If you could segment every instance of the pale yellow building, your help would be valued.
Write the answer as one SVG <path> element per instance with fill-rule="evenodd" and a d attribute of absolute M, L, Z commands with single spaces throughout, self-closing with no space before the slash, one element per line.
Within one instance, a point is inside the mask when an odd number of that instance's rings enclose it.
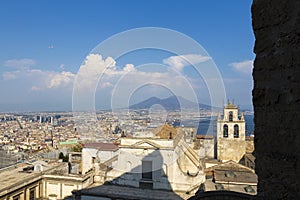
<path fill-rule="evenodd" d="M 245 121 L 243 113 L 239 117 L 239 111 L 237 106 L 232 103 L 228 103 L 224 108 L 223 115 L 224 116 L 218 115 L 217 124 L 217 159 L 225 162 L 230 160 L 238 162 L 242 159 L 246 152 L 245 131 Z"/>
<path fill-rule="evenodd" d="M 82 189 L 87 187 L 93 183 L 93 171 L 89 172 L 84 175 L 78 174 L 69 174 L 68 163 L 58 162 L 52 161 L 50 162 L 36 161 L 32 163 L 23 163 L 5 168 L 0 170 L 0 178 L 1 182 L 0 187 L 0 200 L 33 200 L 37 199 L 44 200 L 61 200 L 71 196 L 73 191 Z"/>

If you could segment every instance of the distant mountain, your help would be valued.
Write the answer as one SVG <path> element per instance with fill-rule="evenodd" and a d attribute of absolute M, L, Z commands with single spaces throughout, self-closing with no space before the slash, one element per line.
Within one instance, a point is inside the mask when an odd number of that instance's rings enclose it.
<path fill-rule="evenodd" d="M 183 109 L 198 109 L 198 105 L 200 110 L 201 109 L 210 110 L 211 108 L 211 106 L 203 104 L 199 104 L 199 105 L 196 103 L 179 96 L 170 96 L 170 97 L 163 99 L 158 98 L 156 97 L 152 97 L 148 99 L 133 105 L 129 106 L 129 109 L 148 109 L 152 106 L 156 104 L 158 104 L 162 106 L 165 110 L 170 111 L 178 110 Z"/>

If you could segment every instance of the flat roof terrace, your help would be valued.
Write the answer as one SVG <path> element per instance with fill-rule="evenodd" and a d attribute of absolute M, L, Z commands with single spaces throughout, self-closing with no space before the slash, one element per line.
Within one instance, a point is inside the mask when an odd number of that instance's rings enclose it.
<path fill-rule="evenodd" d="M 47 169 L 43 171 L 36 172 L 32 170 L 28 171 L 22 169 L 29 167 L 34 165 L 23 163 L 22 163 L 17 165 L 8 167 L 9 168 L 4 168 L 0 170 L 0 197 L 17 189 L 40 180 L 42 175 L 56 168 L 65 164 L 66 163 L 52 163 L 48 165 L 48 169 Z"/>
<path fill-rule="evenodd" d="M 82 190 L 73 192 L 77 196 L 81 196 L 82 198 L 91 196 L 96 198 L 100 198 L 100 197 L 104 198 L 123 199 L 128 199 L 137 200 L 135 199 L 152 200 L 165 199 L 176 200 L 187 199 L 189 196 L 182 197 L 172 191 L 146 189 L 130 187 L 125 186 L 113 185 L 97 185 L 95 184 L 90 187 Z"/>

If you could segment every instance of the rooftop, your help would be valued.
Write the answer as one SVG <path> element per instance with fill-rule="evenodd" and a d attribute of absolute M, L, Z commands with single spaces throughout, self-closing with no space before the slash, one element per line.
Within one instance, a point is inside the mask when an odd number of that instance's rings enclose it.
<path fill-rule="evenodd" d="M 225 106 L 225 109 L 238 109 L 237 105 L 236 107 L 232 102 L 229 102 L 228 105 Z"/>
<path fill-rule="evenodd" d="M 120 148 L 118 146 L 112 143 L 106 143 L 96 142 L 94 143 L 87 143 L 83 144 L 83 147 L 86 148 L 90 148 L 97 149 L 103 151 L 116 151 Z"/>
<path fill-rule="evenodd" d="M 206 170 L 211 170 L 209 171 L 216 170 L 229 171 L 240 172 L 255 173 L 254 170 L 245 166 L 230 160 L 231 161 L 223 162 L 225 163 L 220 163 L 217 165 L 207 168 Z"/>
<path fill-rule="evenodd" d="M 165 125 L 162 125 L 152 130 L 152 131 L 155 135 L 156 136 L 160 137 L 160 139 L 170 139 L 175 138 L 175 137 L 177 134 L 177 129 L 167 124 L 163 124 Z"/>
<path fill-rule="evenodd" d="M 213 135 L 209 135 L 197 134 L 196 137 L 196 139 L 214 139 L 214 136 Z"/>
<path fill-rule="evenodd" d="M 217 184 L 211 179 L 206 179 L 205 183 L 204 184 L 205 192 L 201 192 L 196 195 L 197 196 L 200 198 L 193 198 L 196 199 L 201 199 L 207 195 L 209 196 L 210 192 L 212 196 L 216 196 L 218 195 L 223 198 L 219 198 L 221 199 L 237 199 L 233 197 L 246 197 L 244 198 L 238 198 L 241 199 L 252 199 L 251 195 L 255 195 L 257 194 L 257 186 L 251 185 L 253 186 L 250 186 L 246 184 L 233 184 L 227 183 L 221 184 L 217 183 Z M 231 194 L 232 195 L 231 198 L 225 197 Z M 250 196 L 245 196 L 244 195 L 249 194 Z M 216 192 L 217 193 L 212 193 L 212 192 Z M 232 193 L 232 192 L 236 192 L 237 193 Z M 251 190 L 252 188 L 252 192 Z"/>
<path fill-rule="evenodd" d="M 238 184 L 257 185 L 257 176 L 256 174 L 251 172 L 235 171 L 216 170 L 215 173 L 214 178 L 216 183 L 234 184 Z"/>
<path fill-rule="evenodd" d="M 31 166 L 34 166 L 32 164 L 22 163 L 17 165 L 9 167 L 9 168 L 0 170 L 0 178 L 1 182 L 0 187 L 0 197 L 2 193 L 10 192 L 9 191 L 16 187 L 22 187 L 22 185 L 26 184 L 29 182 L 33 182 L 41 178 L 42 173 L 44 172 L 37 172 L 29 170 Z M 60 163 L 54 162 L 56 163 L 50 163 L 48 164 L 49 168 L 47 169 L 52 169 L 65 164 L 66 163 Z"/>
<path fill-rule="evenodd" d="M 104 197 L 108 197 L 116 199 L 141 199 L 148 200 L 169 199 L 179 200 L 183 199 L 178 195 L 173 192 L 168 191 L 158 190 L 144 189 L 131 187 L 112 185 L 104 185 L 96 186 L 94 185 L 93 187 L 82 190 L 78 192 L 83 196 L 91 196 Z"/>

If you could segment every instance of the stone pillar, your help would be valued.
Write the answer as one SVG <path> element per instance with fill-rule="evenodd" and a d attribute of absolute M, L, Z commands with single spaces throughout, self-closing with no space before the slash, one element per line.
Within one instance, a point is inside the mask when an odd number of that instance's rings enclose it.
<path fill-rule="evenodd" d="M 42 185 L 40 181 L 37 186 L 36 188 L 35 186 L 35 198 L 40 198 L 40 192 Z"/>
<path fill-rule="evenodd" d="M 26 188 L 24 192 L 25 192 L 25 199 L 27 200 L 28 199 L 29 200 L 30 193 L 30 189 L 28 188 Z"/>
<path fill-rule="evenodd" d="M 19 199 L 21 200 L 25 200 L 25 193 L 24 195 L 25 190 L 24 192 L 20 194 Z"/>
<path fill-rule="evenodd" d="M 42 193 L 41 197 L 43 198 L 46 198 L 47 196 L 47 181 L 46 180 L 42 180 L 42 188 L 41 195 Z"/>
<path fill-rule="evenodd" d="M 300 0 L 254 0 L 252 6 L 252 21 L 254 33 L 256 38 L 254 51 L 256 55 L 253 72 L 254 82 L 253 96 L 255 132 L 256 171 L 258 175 L 258 195 L 264 199 L 300 199 L 299 180 L 299 168 L 300 164 L 299 159 L 300 135 Z"/>

